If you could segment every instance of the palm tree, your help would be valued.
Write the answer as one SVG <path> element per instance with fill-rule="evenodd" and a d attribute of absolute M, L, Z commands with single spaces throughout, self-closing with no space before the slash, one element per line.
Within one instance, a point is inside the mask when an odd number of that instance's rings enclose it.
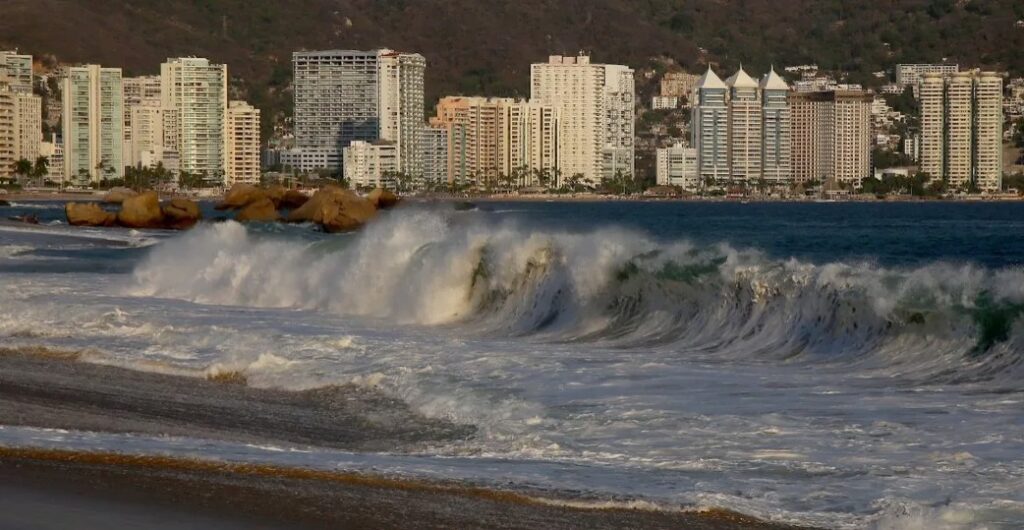
<path fill-rule="evenodd" d="M 33 167 L 31 162 L 28 160 L 23 158 L 14 163 L 14 172 L 22 177 L 22 179 L 27 179 L 32 172 Z"/>

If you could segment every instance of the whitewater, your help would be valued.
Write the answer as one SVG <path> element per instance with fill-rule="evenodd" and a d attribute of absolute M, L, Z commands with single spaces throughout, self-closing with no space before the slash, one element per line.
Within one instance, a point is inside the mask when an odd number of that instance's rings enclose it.
<path fill-rule="evenodd" d="M 351 383 L 383 391 L 424 415 L 474 427 L 473 436 L 407 453 L 352 453 L 314 447 L 283 447 L 12 427 L 0 427 L 0 444 L 197 456 L 320 468 L 366 470 L 579 493 L 581 501 L 671 509 L 724 507 L 765 519 L 838 528 L 1010 529 L 1024 526 L 1024 264 L 1018 205 L 879 205 L 903 209 L 896 219 L 875 215 L 877 206 L 778 205 L 742 212 L 743 205 L 658 205 L 488 204 L 474 212 L 443 205 L 418 205 L 392 211 L 357 233 L 329 237 L 305 226 L 245 226 L 230 221 L 204 224 L 189 232 L 77 230 L 61 225 L 59 205 L 31 205 L 43 227 L 0 226 L 0 344 L 84 350 L 86 361 L 198 377 L 225 372 L 243 372 L 251 386 L 299 390 Z"/>

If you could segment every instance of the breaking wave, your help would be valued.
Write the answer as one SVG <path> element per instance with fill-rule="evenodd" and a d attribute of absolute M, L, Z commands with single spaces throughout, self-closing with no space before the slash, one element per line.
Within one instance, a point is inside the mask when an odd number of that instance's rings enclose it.
<path fill-rule="evenodd" d="M 972 264 L 934 263 L 914 268 L 886 268 L 870 262 L 812 263 L 774 259 L 757 250 L 736 249 L 726 244 L 698 246 L 685 241 L 665 242 L 627 229 L 603 228 L 583 233 L 498 222 L 480 215 L 407 210 L 382 218 L 357 234 L 303 242 L 285 240 L 279 235 L 255 233 L 234 222 L 202 227 L 156 246 L 136 270 L 133 294 L 185 299 L 197 303 L 311 309 L 342 315 L 385 319 L 396 324 L 457 326 L 467 331 L 558 342 L 591 342 L 605 347 L 666 349 L 683 354 L 758 361 L 846 363 L 921 382 L 954 383 L 1009 378 L 1024 364 L 1024 338 L 1019 317 L 1024 310 L 1024 271 L 1018 268 L 993 270 Z"/>

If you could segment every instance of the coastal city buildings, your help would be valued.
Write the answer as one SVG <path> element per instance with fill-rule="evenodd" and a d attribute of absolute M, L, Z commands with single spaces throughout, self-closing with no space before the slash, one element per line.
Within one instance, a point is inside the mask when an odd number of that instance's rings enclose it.
<path fill-rule="evenodd" d="M 692 122 L 693 145 L 698 155 L 698 171 L 701 181 L 753 185 L 785 185 L 791 182 L 792 126 L 788 99 L 789 87 L 773 69 L 758 82 L 741 68 L 724 82 L 709 68 L 695 88 Z"/>
<path fill-rule="evenodd" d="M 710 67 L 698 82 L 694 90 L 692 118 L 692 144 L 698 154 L 698 173 L 701 180 L 710 182 L 728 180 L 730 175 L 728 154 L 729 136 L 729 117 L 728 98 L 729 88 Z"/>
<path fill-rule="evenodd" d="M 672 146 L 656 149 L 656 184 L 664 186 L 678 186 L 684 190 L 693 192 L 698 190 L 700 186 L 697 164 L 697 149 L 686 147 L 681 143 L 677 143 Z"/>
<path fill-rule="evenodd" d="M 28 92 L 17 92 L 15 96 L 15 118 L 16 132 L 14 140 L 14 152 L 15 160 L 25 160 L 34 163 L 40 155 L 40 145 L 42 141 L 42 101 L 40 97 Z"/>
<path fill-rule="evenodd" d="M 558 114 L 557 156 L 560 178 L 578 177 L 581 182 L 595 185 L 618 174 L 634 175 L 635 84 L 633 70 L 627 66 L 591 63 L 589 55 L 581 55 L 575 57 L 551 56 L 547 63 L 531 64 L 531 102 L 552 107 Z"/>
<path fill-rule="evenodd" d="M 417 174 L 422 172 L 418 141 L 424 118 L 423 81 L 426 63 L 422 55 L 396 52 L 388 49 L 370 51 L 338 50 L 299 52 L 293 53 L 295 146 L 294 153 L 282 154 L 283 159 L 299 170 L 340 169 L 343 163 L 342 149 L 354 141 L 372 142 L 378 138 L 394 142 L 398 148 L 399 166 L 405 172 Z"/>
<path fill-rule="evenodd" d="M 789 85 L 772 69 L 762 79 L 759 85 L 762 95 L 763 142 L 762 147 L 762 177 L 768 185 L 777 186 L 790 184 L 792 177 L 792 131 L 791 116 L 788 100 Z"/>
<path fill-rule="evenodd" d="M 927 73 L 921 77 L 919 86 L 921 121 L 920 170 L 933 178 L 944 180 L 950 189 L 966 191 L 971 188 L 992 192 L 1001 189 L 1002 167 L 1002 77 L 991 72 L 970 71 L 949 74 Z"/>
<path fill-rule="evenodd" d="M 101 181 L 122 178 L 124 173 L 123 149 L 124 145 L 124 116 L 122 80 L 121 68 L 105 68 L 98 65 L 85 65 L 69 68 L 63 83 L 62 97 L 63 105 L 62 129 L 64 160 L 64 177 L 67 182 L 82 186 Z"/>
<path fill-rule="evenodd" d="M 895 77 L 896 85 L 901 88 L 912 87 L 916 95 L 922 76 L 928 74 L 950 75 L 959 71 L 959 66 L 956 64 L 897 64 L 895 70 Z"/>
<path fill-rule="evenodd" d="M 230 186 L 236 183 L 259 184 L 260 180 L 260 110 L 243 101 L 230 101 L 227 112 L 226 153 L 227 162 L 226 185 Z"/>
<path fill-rule="evenodd" d="M 16 98 L 18 93 L 12 89 L 9 84 L 0 79 L 0 178 L 8 179 L 13 176 L 16 159 L 15 152 L 16 137 L 18 133 L 16 118 Z"/>
<path fill-rule="evenodd" d="M 378 187 L 385 186 L 395 189 L 399 183 L 395 181 L 399 172 L 398 157 L 398 147 L 396 143 L 383 140 L 378 140 L 371 142 L 358 140 L 352 142 L 344 148 L 344 156 L 345 160 L 344 173 L 345 178 L 351 185 L 359 187 Z"/>
<path fill-rule="evenodd" d="M 170 59 L 161 65 L 161 106 L 172 111 L 164 116 L 164 126 L 172 133 L 167 135 L 165 147 L 169 147 L 177 152 L 181 171 L 201 178 L 210 184 L 223 184 L 227 168 L 226 149 L 227 85 L 227 65 L 213 64 L 206 58 L 184 57 Z"/>
<path fill-rule="evenodd" d="M 448 169 L 449 165 L 448 154 L 449 141 L 448 136 L 448 128 L 444 126 L 427 125 L 421 129 L 421 136 L 419 142 L 421 153 L 423 168 L 422 178 L 425 184 L 436 185 L 449 184 L 449 174 Z"/>
<path fill-rule="evenodd" d="M 701 77 L 700 75 L 683 72 L 668 72 L 662 77 L 659 87 L 659 93 L 661 98 L 675 98 L 675 103 L 672 108 L 676 108 L 681 100 L 687 100 L 687 106 L 691 106 L 693 102 L 689 100 Z"/>
<path fill-rule="evenodd" d="M 33 56 L 25 54 L 20 54 L 15 51 L 0 51 L 0 78 L 6 78 L 6 81 L 14 92 L 27 93 L 31 93 L 33 86 Z"/>
<path fill-rule="evenodd" d="M 853 90 L 835 90 L 822 92 L 790 92 L 788 96 L 791 116 L 792 158 L 793 181 L 797 183 L 817 182 L 822 183 L 834 182 L 857 186 L 863 178 L 871 174 L 871 147 L 870 110 L 873 96 L 870 92 Z"/>
<path fill-rule="evenodd" d="M 552 106 L 508 98 L 456 97 L 443 97 L 437 106 L 437 115 L 430 120 L 431 126 L 446 130 L 449 179 L 454 182 L 474 182 L 496 185 L 502 176 L 515 176 L 518 185 L 534 185 L 533 178 L 537 173 L 545 171 L 553 175 L 558 167 L 558 114 Z"/>

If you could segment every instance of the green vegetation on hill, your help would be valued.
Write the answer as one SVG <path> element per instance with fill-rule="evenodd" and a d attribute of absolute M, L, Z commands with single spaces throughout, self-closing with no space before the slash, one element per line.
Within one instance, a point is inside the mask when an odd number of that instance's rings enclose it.
<path fill-rule="evenodd" d="M 944 58 L 964 64 L 1006 69 L 1017 75 L 1024 73 L 1024 29 L 1015 24 L 1024 17 L 1024 3 L 1019 0 L 690 0 L 516 0 L 102 0 L 72 3 L 65 0 L 6 0 L 0 45 L 15 46 L 38 56 L 50 54 L 65 62 L 92 62 L 122 66 L 129 75 L 156 73 L 161 62 L 168 56 L 198 55 L 229 64 L 234 96 L 246 98 L 263 110 L 266 127 L 290 113 L 291 51 L 303 49 L 389 47 L 423 53 L 428 58 L 427 101 L 444 94 L 528 95 L 529 64 L 554 53 L 572 54 L 580 50 L 593 50 L 595 60 L 647 66 L 651 57 L 668 56 L 691 69 L 708 60 L 732 67 L 742 62 L 758 73 L 774 65 L 816 63 L 824 68 L 851 71 L 853 81 L 870 81 L 872 73 L 898 62 L 933 62 Z"/>

